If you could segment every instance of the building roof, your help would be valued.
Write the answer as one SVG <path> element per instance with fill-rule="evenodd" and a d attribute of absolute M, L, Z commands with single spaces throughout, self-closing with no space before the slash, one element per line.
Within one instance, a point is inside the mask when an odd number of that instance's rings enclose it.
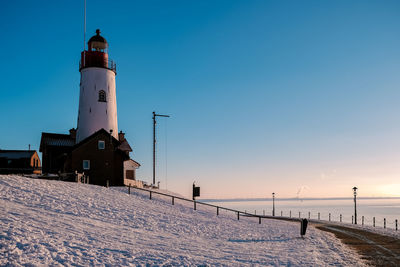
<path fill-rule="evenodd" d="M 102 133 L 111 138 L 113 145 L 118 149 L 116 150 L 123 154 L 129 158 L 129 153 L 125 154 L 127 152 L 131 152 L 132 150 L 127 140 L 125 138 L 122 142 L 117 139 L 113 136 L 107 131 L 103 128 L 101 128 L 101 129 L 91 135 L 73 146 L 72 150 L 74 150 L 80 147 L 84 144 L 88 142 L 94 138 L 98 135 Z"/>
<path fill-rule="evenodd" d="M 126 152 L 132 152 L 132 149 L 127 140 L 126 139 L 120 143 L 122 144 L 120 145 L 119 145 L 118 149 L 119 149 Z"/>
<path fill-rule="evenodd" d="M 103 128 L 101 128 L 101 129 L 97 131 L 91 135 L 87 137 L 78 143 L 74 145 L 73 150 L 74 150 L 90 140 L 101 133 L 103 133 L 107 135 L 107 136 L 111 138 L 111 139 L 117 148 L 121 143 L 121 142 L 114 137 L 108 132 Z"/>
<path fill-rule="evenodd" d="M 131 161 L 139 166 L 138 167 L 142 166 L 141 165 L 141 164 L 134 160 L 130 158 L 131 159 L 125 160 L 127 161 Z"/>
<path fill-rule="evenodd" d="M 0 150 L 0 158 L 15 159 L 29 159 L 37 152 L 34 150 Z"/>
<path fill-rule="evenodd" d="M 75 138 L 71 137 L 71 135 L 69 134 L 65 134 L 47 133 L 43 132 L 42 135 L 41 140 L 40 147 L 39 151 L 42 152 L 43 148 L 44 145 L 48 146 L 67 147 L 71 147 L 75 145 Z"/>

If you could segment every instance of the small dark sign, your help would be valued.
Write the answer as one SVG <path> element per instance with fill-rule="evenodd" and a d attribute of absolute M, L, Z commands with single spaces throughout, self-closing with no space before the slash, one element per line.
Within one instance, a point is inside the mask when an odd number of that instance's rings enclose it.
<path fill-rule="evenodd" d="M 200 187 L 196 187 L 194 183 L 193 184 L 193 190 L 192 197 L 194 201 L 195 199 L 195 197 L 199 197 L 200 195 Z"/>
<path fill-rule="evenodd" d="M 193 187 L 193 197 L 199 197 L 200 195 L 200 187 Z"/>

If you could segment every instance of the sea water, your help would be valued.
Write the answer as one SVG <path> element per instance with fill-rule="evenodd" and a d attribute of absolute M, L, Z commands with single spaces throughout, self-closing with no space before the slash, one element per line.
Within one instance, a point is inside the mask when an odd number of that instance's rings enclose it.
<path fill-rule="evenodd" d="M 275 216 L 283 216 L 288 217 L 317 219 L 329 221 L 341 221 L 346 223 L 350 223 L 354 222 L 354 211 L 355 213 L 354 199 L 275 199 Z M 356 203 L 357 211 L 357 224 L 361 225 L 364 220 L 364 225 L 373 226 L 373 221 L 375 216 L 375 227 L 384 227 L 384 219 L 386 219 L 386 227 L 395 229 L 395 220 L 400 219 L 400 198 L 384 198 L 374 199 L 358 198 Z M 252 214 L 263 215 L 272 215 L 273 202 L 271 198 L 264 200 L 207 200 L 205 202 L 223 207 L 234 209 L 241 211 L 245 211 Z"/>

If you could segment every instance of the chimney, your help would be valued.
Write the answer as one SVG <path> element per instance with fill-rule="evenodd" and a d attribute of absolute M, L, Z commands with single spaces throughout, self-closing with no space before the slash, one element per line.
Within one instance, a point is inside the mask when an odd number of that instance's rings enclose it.
<path fill-rule="evenodd" d="M 124 134 L 121 130 L 118 135 L 119 141 L 122 142 L 125 140 L 125 132 Z"/>
<path fill-rule="evenodd" d="M 69 131 L 69 133 L 72 139 L 73 138 L 75 141 L 76 137 L 76 129 L 75 128 L 71 128 Z"/>

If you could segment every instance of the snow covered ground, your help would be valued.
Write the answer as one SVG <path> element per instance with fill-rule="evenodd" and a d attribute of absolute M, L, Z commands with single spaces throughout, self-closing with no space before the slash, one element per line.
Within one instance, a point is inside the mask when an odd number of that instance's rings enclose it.
<path fill-rule="evenodd" d="M 331 234 L 310 227 L 304 240 L 299 235 L 299 223 L 274 220 L 263 220 L 261 225 L 253 218 L 242 217 L 238 222 L 236 215 L 230 212 L 221 211 L 217 218 L 215 209 L 198 205 L 196 212 L 191 204 L 178 200 L 171 206 L 171 199 L 154 195 L 152 200 L 148 200 L 148 194 L 132 190 L 133 194 L 128 195 L 126 189 L 116 188 L 107 188 L 91 185 L 34 179 L 16 176 L 0 175 L 0 266 L 39 265 L 50 265 L 54 266 L 67 265 L 79 266 L 86 265 L 136 265 L 233 266 L 361 266 L 365 264 L 356 253 L 344 245 Z"/>

